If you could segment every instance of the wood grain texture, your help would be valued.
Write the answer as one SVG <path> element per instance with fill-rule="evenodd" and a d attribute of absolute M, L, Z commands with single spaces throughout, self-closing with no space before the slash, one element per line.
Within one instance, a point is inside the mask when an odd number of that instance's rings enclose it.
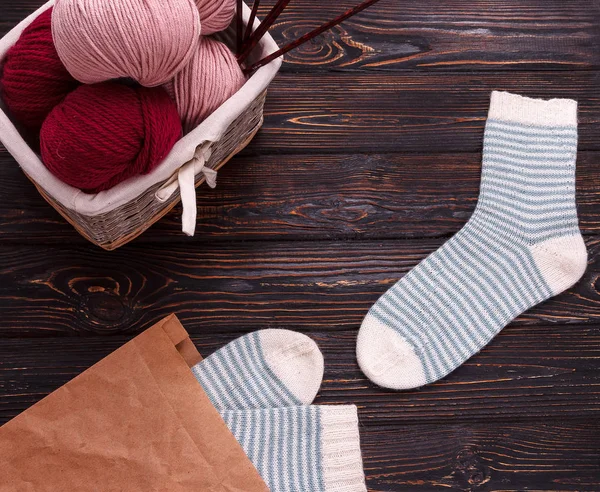
<path fill-rule="evenodd" d="M 483 144 L 483 131 L 492 90 L 501 90 L 539 98 L 571 98 L 579 101 L 579 151 L 600 149 L 600 100 L 597 96 L 600 83 L 600 71 L 577 71 L 556 73 L 552 71 L 502 73 L 478 71 L 469 73 L 441 72 L 384 74 L 378 73 L 359 74 L 317 73 L 280 74 L 271 85 L 265 109 L 266 122 L 255 141 L 262 153 L 351 153 L 355 152 L 366 153 L 410 152 L 435 153 L 480 152 Z"/>
<path fill-rule="evenodd" d="M 435 154 L 344 154 L 294 155 L 286 157 L 249 155 L 235 158 L 220 171 L 216 190 L 202 185 L 197 192 L 198 216 L 195 239 L 191 240 L 181 233 L 181 209 L 180 205 L 134 242 L 136 246 L 148 243 L 176 243 L 258 240 L 262 241 L 303 240 L 395 239 L 446 237 L 460 230 L 473 211 L 478 197 L 481 171 L 481 157 L 479 153 L 467 154 L 447 154 L 442 158 Z M 85 240 L 44 201 L 10 157 L 0 152 L 0 197 L 0 239 L 5 244 L 21 244 L 24 240 L 49 244 L 74 243 L 85 244 Z M 600 234 L 600 152 L 581 152 L 578 157 L 577 174 L 577 198 L 580 226 L 585 235 Z"/>
<path fill-rule="evenodd" d="M 362 438 L 365 468 L 367 472 L 369 489 L 373 492 L 413 491 L 417 490 L 438 491 L 456 490 L 463 491 L 597 491 L 599 451 L 596 443 L 600 436 L 599 427 L 589 422 L 579 423 L 550 422 L 542 423 L 499 425 L 477 424 L 462 425 L 444 424 L 428 426 L 413 426 L 366 428 Z"/>
<path fill-rule="evenodd" d="M 434 70 L 438 69 L 507 71 L 549 69 L 557 70 L 594 69 L 600 67 L 600 54 L 597 49 L 600 42 L 600 2 L 585 0 L 564 2 L 560 0 L 525 2 L 519 0 L 497 1 L 484 0 L 448 2 L 441 0 L 414 3 L 383 0 L 369 9 L 286 56 L 283 71 L 343 70 L 362 71 Z M 356 4 L 358 0 L 344 0 L 340 2 L 321 2 L 314 0 L 299 0 L 291 5 L 272 28 L 271 33 L 280 45 L 291 41 Z M 264 15 L 267 7 L 263 7 L 259 15 Z"/>
<path fill-rule="evenodd" d="M 443 70 L 448 69 L 466 71 L 475 70 L 506 71 L 547 69 L 558 70 L 591 69 L 600 67 L 600 52 L 596 49 L 600 42 L 600 5 L 597 0 L 554 0 L 527 2 L 520 0 L 493 1 L 489 0 L 459 1 L 429 0 L 424 3 L 417 3 L 382 0 L 376 5 L 286 56 L 283 71 L 347 70 L 355 71 Z M 293 1 L 269 32 L 281 46 L 342 13 L 360 1 L 356 0 L 325 2 L 316 0 Z M 43 2 L 39 0 L 20 0 L 0 5 L 0 35 L 6 32 Z M 263 19 L 274 2 L 262 2 L 258 15 Z"/>
<path fill-rule="evenodd" d="M 326 362 L 324 381 L 315 403 L 322 404 L 356 404 L 360 408 L 362 426 L 396 425 L 400 428 L 409 425 L 480 422 L 497 424 L 531 420 L 576 418 L 596 421 L 600 415 L 600 374 L 597 370 L 600 353 L 600 324 L 569 326 L 565 325 L 509 326 L 481 352 L 443 380 L 418 390 L 402 392 L 393 392 L 376 387 L 366 379 L 357 366 L 355 355 L 356 331 L 321 331 L 319 326 L 303 330 L 315 339 L 322 351 Z M 0 373 L 2 377 L 0 397 L 0 421 L 9 419 L 75 376 L 127 341 L 131 336 L 116 335 L 109 337 L 5 339 L 0 347 Z M 241 330 L 225 334 L 221 331 L 204 330 L 191 338 L 205 356 L 246 331 Z"/>
<path fill-rule="evenodd" d="M 203 244 L 127 246 L 110 253 L 86 246 L 72 248 L 35 246 L 0 247 L 0 335 L 9 337 L 131 332 L 146 328 L 162 317 L 175 312 L 190 332 L 248 330 L 277 325 L 300 329 L 307 327 L 334 330 L 358 328 L 366 312 L 382 293 L 441 244 L 444 240 L 408 240 L 404 241 L 300 242 L 252 242 L 237 244 Z M 583 279 L 572 289 L 524 313 L 514 323 L 523 325 L 548 323 L 581 324 L 600 322 L 600 299 L 598 275 L 600 268 L 600 236 L 592 236 L 587 242 L 590 257 L 588 270 Z"/>

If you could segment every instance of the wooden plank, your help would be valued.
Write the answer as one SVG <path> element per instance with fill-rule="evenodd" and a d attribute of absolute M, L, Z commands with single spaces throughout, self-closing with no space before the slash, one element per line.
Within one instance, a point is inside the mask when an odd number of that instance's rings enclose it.
<path fill-rule="evenodd" d="M 220 171 L 217 187 L 214 191 L 203 185 L 197 193 L 198 215 L 195 242 L 258 240 L 402 239 L 420 237 L 447 237 L 460 229 L 471 215 L 478 197 L 481 169 L 481 155 L 475 153 L 434 155 L 429 154 L 321 155 L 260 156 L 248 155 L 234 159 Z M 9 156 L 0 154 L 0 197 L 0 239 L 5 243 L 86 243 L 39 195 Z M 578 157 L 577 177 L 578 209 L 582 231 L 587 235 L 600 233 L 600 219 L 597 212 L 600 206 L 600 152 L 581 152 Z M 134 243 L 176 242 L 188 244 L 191 240 L 181 233 L 181 207 L 173 211 Z"/>
<path fill-rule="evenodd" d="M 430 70 L 450 68 L 454 70 L 468 70 L 479 69 L 501 71 L 548 69 L 561 70 L 597 68 L 600 64 L 600 54 L 596 48 L 600 43 L 600 33 L 597 28 L 600 21 L 600 9 L 591 7 L 589 1 L 565 1 L 528 2 L 520 0 L 496 1 L 482 0 L 449 2 L 442 0 L 423 2 L 397 2 L 384 0 L 327 33 L 287 55 L 283 70 L 350 69 L 355 73 L 359 70 Z M 290 5 L 270 32 L 282 46 L 359 2 L 355 0 L 325 3 L 313 0 L 300 0 Z M 267 4 L 261 10 L 262 16 L 268 10 Z"/>
<path fill-rule="evenodd" d="M 377 387 L 366 379 L 357 366 L 355 355 L 356 331 L 323 332 L 318 330 L 306 332 L 316 340 L 324 355 L 326 368 L 323 385 L 316 400 L 318 404 L 356 404 L 360 410 L 362 426 L 366 428 L 387 425 L 457 424 L 478 421 L 497 424 L 524 420 L 563 419 L 586 419 L 596 422 L 600 414 L 600 323 L 591 326 L 575 325 L 512 326 L 506 329 L 480 353 L 443 380 L 418 390 L 395 392 Z M 8 420 L 72 378 L 129 340 L 130 336 L 117 335 L 110 337 L 91 336 L 64 338 L 4 339 L 0 347 L 0 422 Z M 191 337 L 205 356 L 243 333 L 239 331 L 224 334 L 205 330 Z M 194 323 L 184 324 L 191 332 Z"/>
<path fill-rule="evenodd" d="M 474 491 L 484 490 L 489 491 L 596 491 L 600 489 L 600 451 L 597 444 L 600 437 L 600 427 L 595 423 L 538 422 L 503 425 L 478 424 L 456 425 L 414 426 L 363 428 L 361 435 L 365 469 L 369 490 L 385 492 L 410 491 L 444 491 L 451 490 Z"/>
<path fill-rule="evenodd" d="M 600 100 L 597 96 L 597 89 L 600 84 L 600 71 L 567 72 L 559 77 L 552 71 L 503 73 L 475 72 L 470 73 L 436 72 L 425 73 L 370 74 L 308 73 L 281 73 L 272 83 L 265 109 L 266 122 L 255 141 L 256 149 L 262 153 L 328 152 L 347 153 L 357 152 L 366 153 L 409 152 L 434 153 L 480 152 L 483 144 L 483 130 L 489 108 L 490 94 L 493 90 L 502 90 L 539 98 L 571 98 L 579 101 L 579 150 L 598 150 L 600 145 Z"/>
<path fill-rule="evenodd" d="M 209 245 L 199 244 L 127 246 L 110 254 L 93 247 L 0 247 L 0 336 L 37 336 L 66 334 L 133 332 L 149 326 L 158 319 L 172 312 L 177 313 L 192 333 L 256 329 L 269 326 L 340 330 L 357 328 L 368 310 L 381 294 L 426 256 L 442 244 L 443 240 L 409 240 L 403 241 L 368 241 L 307 243 L 251 242 L 234 245 L 217 243 Z M 574 288 L 524 313 L 513 323 L 520 325 L 555 323 L 594 323 L 600 321 L 600 299 L 596 279 L 600 260 L 600 236 L 591 236 L 587 241 L 590 256 L 588 272 Z"/>
<path fill-rule="evenodd" d="M 396 2 L 383 0 L 369 9 L 286 56 L 283 71 L 328 70 L 375 70 L 380 71 L 453 69 L 458 70 L 471 70 L 475 69 L 503 71 L 550 69 L 557 70 L 591 69 L 600 67 L 600 34 L 596 26 L 600 23 L 600 9 L 591 7 L 589 1 L 583 0 L 533 2 L 520 0 L 491 1 L 485 0 L 447 2 L 443 0 L 431 0 L 425 3 Z M 346 0 L 335 2 L 322 2 L 315 0 L 299 0 L 292 3 L 271 29 L 271 33 L 281 46 L 357 4 L 359 0 Z M 3 34 L 44 2 L 43 0 L 22 0 L 0 5 L 0 33 Z M 265 16 L 273 2 L 268 2 L 259 9 L 259 16 Z"/>

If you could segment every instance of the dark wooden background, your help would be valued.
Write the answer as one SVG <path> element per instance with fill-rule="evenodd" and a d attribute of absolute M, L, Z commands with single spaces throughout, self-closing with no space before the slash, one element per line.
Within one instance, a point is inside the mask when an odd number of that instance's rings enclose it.
<path fill-rule="evenodd" d="M 130 245 L 110 254 L 88 244 L 39 197 L 5 149 L 0 150 L 0 422 L 5 422 L 167 314 L 175 311 L 205 356 L 240 334 L 267 327 L 285 327 L 313 335 L 325 353 L 326 375 L 317 403 L 356 403 L 360 409 L 365 467 L 371 491 L 600 490 L 600 0 L 382 0 L 378 5 L 289 55 L 269 93 L 264 127 L 252 144 L 220 172 L 218 189 L 200 188 L 197 236 L 192 240 L 181 235 L 179 208 Z M 395 393 L 375 387 L 361 373 L 354 359 L 355 337 L 362 318 L 381 293 L 461 227 L 474 209 L 478 193 L 483 130 L 491 90 L 508 90 L 534 97 L 570 97 L 580 101 L 580 151 L 578 161 L 578 200 L 581 224 L 589 250 L 589 268 L 576 287 L 520 316 L 487 347 L 446 379 L 417 391 Z M 295 0 L 272 31 L 277 41 L 292 39 L 359 0 Z M 41 4 L 41 0 L 1 1 L 0 28 L 2 34 Z"/>

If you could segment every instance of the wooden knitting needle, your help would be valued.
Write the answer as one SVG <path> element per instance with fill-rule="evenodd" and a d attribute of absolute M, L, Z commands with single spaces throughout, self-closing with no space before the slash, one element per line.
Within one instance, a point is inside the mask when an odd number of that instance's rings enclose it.
<path fill-rule="evenodd" d="M 343 14 L 304 35 L 280 49 L 258 61 L 243 70 L 244 74 L 248 75 L 257 69 L 266 64 L 292 50 L 303 44 L 347 19 L 378 2 L 380 0 L 367 0 L 362 3 L 350 9 Z"/>
<path fill-rule="evenodd" d="M 251 33 L 260 3 L 260 0 L 254 0 L 253 5 L 249 19 L 249 21 L 246 27 L 245 33 L 243 39 L 243 44 L 247 43 Z"/>
<path fill-rule="evenodd" d="M 243 44 L 242 53 L 238 55 L 237 59 L 240 64 L 244 61 L 271 26 L 275 21 L 291 0 L 277 0 L 277 1 L 271 10 L 255 31 L 250 36 L 249 40 Z"/>

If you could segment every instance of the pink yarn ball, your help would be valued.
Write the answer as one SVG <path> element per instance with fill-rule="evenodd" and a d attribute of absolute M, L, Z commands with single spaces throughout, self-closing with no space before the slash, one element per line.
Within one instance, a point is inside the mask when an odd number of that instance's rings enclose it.
<path fill-rule="evenodd" d="M 196 50 L 201 29 L 199 12 L 193 0 L 56 0 L 52 16 L 52 34 L 59 57 L 71 75 L 80 82 L 91 84 L 118 78 L 130 78 L 145 86 L 151 87 L 163 84 L 186 65 Z"/>
<path fill-rule="evenodd" d="M 202 37 L 197 49 L 188 65 L 176 75 L 174 79 L 164 86 L 175 102 L 186 133 L 192 130 L 242 87 L 245 82 L 245 77 L 237 61 L 235 56 L 225 44 L 211 38 Z"/>
<path fill-rule="evenodd" d="M 206 35 L 225 30 L 231 23 L 236 11 L 236 0 L 196 0 L 196 4 L 200 12 L 200 16 L 202 24 L 202 34 Z"/>

